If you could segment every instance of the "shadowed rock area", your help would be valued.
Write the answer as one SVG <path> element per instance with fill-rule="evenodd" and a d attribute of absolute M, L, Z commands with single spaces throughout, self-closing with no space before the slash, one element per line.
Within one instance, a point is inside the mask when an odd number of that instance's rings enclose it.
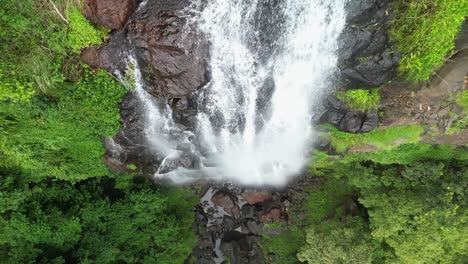
<path fill-rule="evenodd" d="M 387 32 L 388 28 L 387 22 L 391 19 L 391 11 L 389 6 L 390 0 L 353 0 L 347 2 L 347 24 L 341 36 L 340 47 L 339 65 L 342 76 L 342 85 L 347 88 L 362 88 L 379 86 L 391 80 L 396 75 L 396 68 L 400 59 L 400 55 L 394 52 L 393 43 L 390 42 Z"/>

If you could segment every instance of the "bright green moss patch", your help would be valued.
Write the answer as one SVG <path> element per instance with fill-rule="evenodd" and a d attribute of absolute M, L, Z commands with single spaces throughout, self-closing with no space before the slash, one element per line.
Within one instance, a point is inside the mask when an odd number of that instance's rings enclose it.
<path fill-rule="evenodd" d="M 332 145 L 338 152 L 343 152 L 352 147 L 357 147 L 367 145 L 375 146 L 381 149 L 390 148 L 397 144 L 415 142 L 419 141 L 420 137 L 424 130 L 422 126 L 416 125 L 411 125 L 407 126 L 398 126 L 381 129 L 376 129 L 368 133 L 356 134 L 342 132 L 331 126 L 326 126 L 332 131 L 324 134 L 331 140 Z"/>
<path fill-rule="evenodd" d="M 437 160 L 444 161 L 453 159 L 454 160 L 468 160 L 468 153 L 466 148 L 459 148 L 449 145 L 434 145 L 419 143 L 410 143 L 408 144 L 404 144 L 392 149 L 386 149 L 384 150 L 366 153 L 358 153 L 350 155 L 346 155 L 344 159 L 345 162 L 361 161 L 365 160 L 383 164 L 411 164 L 419 160 Z"/>
<path fill-rule="evenodd" d="M 468 13 L 468 4 L 463 0 L 397 0 L 394 5 L 395 17 L 391 24 L 390 36 L 396 43 L 398 51 L 402 53 L 399 69 L 402 76 L 407 79 L 413 81 L 420 81 L 429 79 L 434 69 L 442 64 L 445 57 L 450 56 L 450 52 L 454 47 L 454 41 L 456 37 L 464 18 Z"/>
<path fill-rule="evenodd" d="M 103 28 L 96 28 L 83 16 L 81 12 L 78 8 L 74 7 L 69 12 L 68 16 L 69 24 L 68 41 L 68 45 L 73 52 L 77 52 L 83 48 L 93 45 L 101 44 L 109 31 Z"/>
<path fill-rule="evenodd" d="M 336 94 L 337 98 L 341 100 L 347 104 L 351 109 L 364 112 L 368 110 L 373 110 L 377 109 L 380 102 L 380 97 L 378 89 L 372 89 L 368 90 L 364 89 L 354 89 L 356 90 L 342 91 L 338 91 Z"/>

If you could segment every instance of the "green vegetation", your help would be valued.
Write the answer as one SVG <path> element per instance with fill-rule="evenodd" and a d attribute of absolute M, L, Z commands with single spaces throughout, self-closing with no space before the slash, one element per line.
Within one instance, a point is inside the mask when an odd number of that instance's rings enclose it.
<path fill-rule="evenodd" d="M 263 240 L 260 245 L 263 251 L 268 253 L 270 252 L 275 254 L 275 258 L 272 263 L 285 264 L 298 264 L 299 262 L 296 256 L 299 250 L 305 241 L 305 236 L 302 230 L 300 230 L 294 227 L 292 227 L 283 234 L 279 236 L 263 236 Z"/>
<path fill-rule="evenodd" d="M 462 235 L 468 231 L 466 210 L 468 173 L 468 156 L 466 148 L 457 148 L 450 146 L 435 146 L 413 142 L 389 149 L 367 153 L 349 154 L 342 158 L 330 157 L 328 162 L 323 162 L 326 158 L 326 153 L 320 153 L 321 165 L 314 170 L 323 172 L 327 182 L 335 181 L 334 186 L 346 186 L 360 196 L 359 201 L 365 208 L 366 214 L 358 213 L 358 217 L 353 217 L 333 208 L 333 203 L 340 204 L 340 198 L 330 197 L 323 204 L 331 205 L 317 208 L 328 208 L 329 212 L 337 211 L 334 217 L 310 226 L 307 230 L 307 242 L 298 254 L 299 260 L 312 263 L 465 263 L 468 259 L 466 251 L 468 240 Z M 311 199 L 322 194 L 310 193 Z M 313 217 L 309 211 L 309 217 Z"/>
<path fill-rule="evenodd" d="M 337 98 L 341 100 L 348 105 L 351 109 L 364 112 L 370 110 L 376 110 L 380 104 L 380 100 L 379 89 L 376 88 L 368 90 L 364 89 L 359 89 L 344 91 L 338 91 L 336 94 Z"/>
<path fill-rule="evenodd" d="M 110 31 L 102 28 L 97 29 L 91 25 L 89 21 L 82 15 L 80 10 L 76 7 L 74 7 L 69 11 L 68 18 L 69 23 L 68 40 L 68 45 L 72 52 L 79 52 L 82 48 L 97 44 L 101 44 L 109 32 Z"/>
<path fill-rule="evenodd" d="M 468 93 L 467 89 L 462 91 L 454 94 L 454 102 L 459 106 L 462 108 L 460 112 L 454 113 L 456 112 L 452 112 L 450 113 L 451 119 L 452 117 L 454 121 L 449 128 L 447 132 L 448 135 L 453 134 L 459 131 L 468 127 Z"/>
<path fill-rule="evenodd" d="M 455 0 L 398 0 L 394 3 L 395 17 L 391 26 L 390 37 L 396 42 L 397 48 L 402 54 L 399 69 L 402 76 L 407 79 L 413 81 L 419 81 L 428 80 L 431 76 L 434 70 L 443 63 L 445 57 L 450 55 L 451 50 L 454 48 L 454 41 L 465 17 L 468 13 L 468 6 L 465 1 Z"/>
<path fill-rule="evenodd" d="M 333 147 L 339 152 L 343 152 L 352 147 L 358 147 L 368 145 L 381 149 L 391 148 L 395 145 L 406 143 L 416 142 L 420 140 L 420 137 L 424 130 L 420 125 L 410 125 L 408 126 L 397 126 L 393 127 L 376 129 L 368 133 L 358 134 L 342 132 L 331 126 L 327 126 L 325 127 L 331 131 L 323 134 L 324 136 L 330 139 Z"/>
<path fill-rule="evenodd" d="M 466 114 L 468 113 L 468 90 L 464 90 L 460 92 L 457 95 L 455 100 L 457 104 L 461 106 L 463 109 L 463 113 Z"/>
<path fill-rule="evenodd" d="M 362 264 L 371 263 L 373 253 L 378 244 L 372 238 L 366 225 L 360 217 L 348 217 L 340 220 L 335 220 L 329 221 L 322 225 L 312 226 L 306 231 L 307 235 L 307 239 L 306 243 L 301 249 L 298 258 L 301 262 L 314 263 L 336 263 L 351 264 L 358 263 Z"/>
<path fill-rule="evenodd" d="M 127 90 L 104 71 L 94 73 L 79 62 L 77 54 L 82 47 L 102 43 L 107 31 L 94 27 L 84 19 L 74 1 L 62 0 L 54 1 L 61 14 L 65 15 L 68 23 L 62 20 L 49 1 L 22 0 L 18 1 L 3 1 L 0 7 L 0 51 L 2 55 L 0 63 L 0 258 L 3 263 L 182 263 L 190 252 L 195 238 L 191 228 L 194 216 L 191 209 L 196 202 L 191 192 L 183 189 L 159 187 L 143 178 L 130 175 L 113 175 L 102 162 L 103 152 L 102 137 L 114 135 L 120 127 L 118 104 Z"/>
<path fill-rule="evenodd" d="M 354 192 L 353 188 L 347 184 L 347 182 L 341 179 L 333 178 L 326 178 L 323 183 L 319 186 L 313 187 L 308 190 L 308 195 L 306 203 L 304 208 L 308 216 L 308 220 L 313 224 L 318 224 L 325 218 L 334 214 L 336 208 L 345 203 L 346 200 L 349 200 L 349 196 L 352 196 Z"/>
<path fill-rule="evenodd" d="M 142 178 L 134 178 L 129 175 L 119 175 L 115 178 L 107 177 L 96 177 L 74 184 L 68 181 L 57 180 L 49 177 L 32 184 L 19 167 L 16 172 L 13 168 L 1 168 L 0 197 L 0 258 L 4 264 L 29 263 L 160 263 L 165 264 L 182 263 L 191 251 L 191 244 L 196 240 L 190 227 L 194 217 L 191 209 L 196 201 L 186 194 L 185 190 L 159 188 Z"/>

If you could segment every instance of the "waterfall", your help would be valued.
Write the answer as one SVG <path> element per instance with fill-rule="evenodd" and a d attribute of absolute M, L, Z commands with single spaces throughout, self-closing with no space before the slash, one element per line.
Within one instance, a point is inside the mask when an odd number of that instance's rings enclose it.
<path fill-rule="evenodd" d="M 190 14 L 196 14 L 193 19 L 210 42 L 210 65 L 211 81 L 195 95 L 198 102 L 197 126 L 191 130 L 197 142 L 191 142 L 188 136 L 174 138 L 174 134 L 181 133 L 171 117 L 171 109 L 164 100 L 155 99 L 142 88 L 143 82 L 136 62 L 130 58 L 131 63 L 134 67 L 135 91 L 144 106 L 147 126 L 145 132 L 149 144 L 154 146 L 162 164 L 158 170 L 156 177 L 166 177 L 176 182 L 184 182 L 202 176 L 212 179 L 250 185 L 282 185 L 304 168 L 314 133 L 312 129 L 312 120 L 326 91 L 334 89 L 333 76 L 337 69 L 337 41 L 345 23 L 345 0 L 209 0 L 202 4 L 193 4 L 191 8 L 201 8 L 201 10 L 190 10 Z M 194 165 L 162 170 L 162 167 L 183 156 L 188 148 L 191 156 L 198 155 L 200 160 Z"/>
<path fill-rule="evenodd" d="M 202 145 L 209 149 L 216 157 L 219 169 L 216 173 L 226 179 L 244 184 L 261 184 L 280 185 L 286 183 L 289 177 L 299 172 L 306 162 L 305 158 L 313 135 L 311 121 L 314 111 L 320 104 L 320 100 L 325 91 L 333 89 L 333 83 L 330 78 L 336 70 L 337 56 L 337 41 L 345 22 L 344 0 L 293 0 L 283 1 L 239 0 L 211 0 L 201 14 L 201 28 L 211 42 L 211 65 L 212 80 L 204 92 L 204 110 L 199 115 Z"/>

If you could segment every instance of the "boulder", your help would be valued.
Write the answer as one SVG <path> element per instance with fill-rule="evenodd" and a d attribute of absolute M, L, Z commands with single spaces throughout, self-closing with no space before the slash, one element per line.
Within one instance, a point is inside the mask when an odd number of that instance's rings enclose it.
<path fill-rule="evenodd" d="M 221 190 L 214 194 L 211 200 L 216 206 L 221 207 L 222 207 L 225 212 L 231 216 L 235 218 L 239 218 L 240 214 L 240 209 L 238 205 L 237 204 L 237 197 L 231 194 L 230 192 Z"/>
<path fill-rule="evenodd" d="M 325 123 L 329 123 L 333 125 L 341 131 L 353 133 L 363 133 L 368 132 L 376 128 L 378 124 L 378 113 L 374 110 L 370 110 L 365 112 L 355 111 L 351 109 L 344 103 L 334 96 L 329 96 L 325 101 L 324 105 L 326 109 L 326 111 L 320 119 L 320 122 Z"/>
<path fill-rule="evenodd" d="M 281 209 L 273 208 L 262 215 L 260 219 L 263 222 L 280 222 L 281 220 Z"/>
<path fill-rule="evenodd" d="M 241 196 L 248 204 L 253 205 L 260 203 L 261 203 L 272 198 L 272 196 L 270 192 L 268 191 L 246 191 L 242 193 L 241 192 Z"/>
<path fill-rule="evenodd" d="M 130 16 L 135 10 L 137 6 L 137 0 L 117 0 L 119 1 L 111 0 L 86 0 L 85 5 L 83 12 L 84 16 L 89 20 L 95 24 L 106 27 L 112 29 L 121 29 L 125 24 Z"/>
<path fill-rule="evenodd" d="M 122 77 L 129 73 L 128 62 L 130 55 L 135 59 L 142 74 L 142 79 L 145 83 L 144 88 L 153 96 L 173 98 L 181 98 L 191 94 L 206 84 L 209 80 L 208 61 L 208 44 L 203 34 L 189 20 L 188 7 L 191 1 L 185 0 L 146 0 L 144 8 L 137 8 L 121 30 L 116 30 L 110 34 L 108 42 L 96 50 L 85 52 L 83 61 L 88 62 L 92 68 L 98 67 L 106 70 L 118 77 Z M 184 107 L 182 102 L 176 107 Z"/>

